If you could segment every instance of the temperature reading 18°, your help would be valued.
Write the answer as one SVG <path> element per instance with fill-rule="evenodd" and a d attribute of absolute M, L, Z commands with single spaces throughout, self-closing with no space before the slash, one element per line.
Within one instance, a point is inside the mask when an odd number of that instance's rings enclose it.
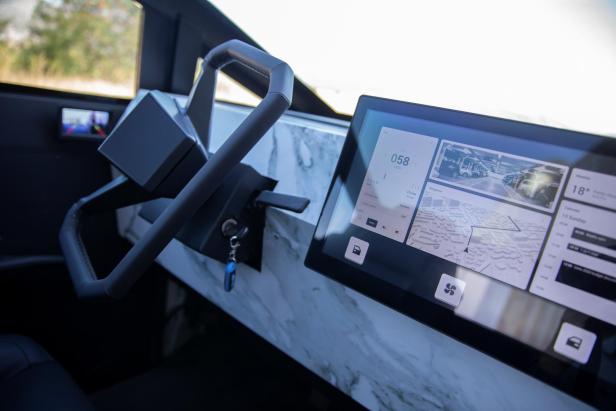
<path fill-rule="evenodd" d="M 393 153 L 390 159 L 391 162 L 395 164 L 404 166 L 408 166 L 410 161 L 410 157 L 408 156 L 402 155 L 404 154 Z"/>
<path fill-rule="evenodd" d="M 567 185 L 565 192 L 565 196 L 585 203 L 610 209 L 616 210 L 616 175 L 612 175 L 604 174 L 593 171 L 575 168 L 571 172 L 571 177 Z"/>
<path fill-rule="evenodd" d="M 579 196 L 583 196 L 586 192 L 590 190 L 590 188 L 585 186 L 579 186 L 574 184 L 572 189 L 572 193 L 577 195 Z"/>

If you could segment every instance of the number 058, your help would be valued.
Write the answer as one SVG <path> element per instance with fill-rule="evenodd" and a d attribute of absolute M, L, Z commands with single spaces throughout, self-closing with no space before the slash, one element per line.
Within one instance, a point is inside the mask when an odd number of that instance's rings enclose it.
<path fill-rule="evenodd" d="M 391 162 L 399 165 L 408 166 L 408 165 L 410 161 L 410 157 L 395 153 L 392 155 L 390 159 Z"/>

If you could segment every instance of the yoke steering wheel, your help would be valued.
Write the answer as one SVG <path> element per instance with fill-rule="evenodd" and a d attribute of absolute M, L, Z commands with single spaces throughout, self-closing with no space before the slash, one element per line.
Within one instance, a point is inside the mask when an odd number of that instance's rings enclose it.
<path fill-rule="evenodd" d="M 88 196 L 82 198 L 70 208 L 60 229 L 60 243 L 75 290 L 79 298 L 122 298 L 180 229 L 212 195 L 230 172 L 291 105 L 294 77 L 290 67 L 284 62 L 256 48 L 237 40 L 231 40 L 212 49 L 204 59 L 202 72 L 192 88 L 186 107 L 174 107 L 169 97 L 161 93 L 153 92 L 146 98 L 135 99 L 114 130 L 99 149 L 124 174 Z M 83 214 L 106 210 L 111 210 L 157 197 L 176 196 L 143 236 L 133 246 L 107 277 L 97 278 L 80 235 Z M 199 140 L 207 141 L 209 137 L 217 70 L 232 62 L 237 62 L 269 78 L 269 92 L 210 159 Z M 150 142 L 158 142 L 159 147 L 139 147 L 131 152 L 136 155 L 127 157 L 127 145 L 134 141 L 142 145 L 146 135 Z M 169 144 L 169 135 L 178 136 L 177 143 Z M 181 171 L 185 177 L 163 178 Z M 160 119 L 161 125 L 154 127 L 147 122 Z M 196 154 L 189 154 L 189 145 Z"/>

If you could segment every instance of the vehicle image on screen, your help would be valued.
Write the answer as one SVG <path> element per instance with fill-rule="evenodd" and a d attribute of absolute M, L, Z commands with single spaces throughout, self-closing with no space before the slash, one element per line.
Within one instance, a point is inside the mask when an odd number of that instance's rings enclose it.
<path fill-rule="evenodd" d="M 486 166 L 482 164 L 481 160 L 474 156 L 468 149 L 455 147 L 447 147 L 443 152 L 443 156 L 440 164 L 438 168 L 439 175 L 443 175 L 455 178 L 461 177 L 470 178 L 484 177 L 488 175 L 488 170 Z"/>
<path fill-rule="evenodd" d="M 478 158 L 471 156 L 465 156 L 459 164 L 457 172 L 452 177 L 460 176 L 468 178 L 476 178 L 488 176 L 487 169 Z"/>
<path fill-rule="evenodd" d="M 550 207 L 555 198 L 562 178 L 562 174 L 558 169 L 548 166 L 539 166 L 534 168 L 523 170 L 517 173 L 509 174 L 503 177 L 503 183 L 513 188 L 518 193 L 546 207 Z"/>
<path fill-rule="evenodd" d="M 455 147 L 447 147 L 443 152 L 443 156 L 440 164 L 438 170 L 439 175 L 445 175 L 450 176 L 455 178 L 459 176 L 460 172 L 460 163 L 464 157 L 468 155 L 468 150 L 459 149 Z"/>
<path fill-rule="evenodd" d="M 504 184 L 511 187 L 514 187 L 520 179 L 521 175 L 520 173 L 509 173 L 511 174 L 507 174 L 502 178 L 503 184 Z"/>
<path fill-rule="evenodd" d="M 475 177 L 487 177 L 488 175 L 488 169 L 481 161 L 477 161 L 474 165 L 472 171 L 472 175 Z"/>

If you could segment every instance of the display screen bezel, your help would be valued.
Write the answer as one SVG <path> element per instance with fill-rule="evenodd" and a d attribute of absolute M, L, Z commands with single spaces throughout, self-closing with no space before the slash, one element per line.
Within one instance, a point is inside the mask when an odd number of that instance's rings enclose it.
<path fill-rule="evenodd" d="M 368 96 L 361 96 L 352 120 L 305 262 L 306 266 L 323 274 L 423 323 L 588 403 L 603 408 L 615 408 L 614 397 L 600 393 L 614 392 L 616 386 L 602 379 L 577 364 L 557 358 L 507 336 L 455 315 L 454 311 L 391 284 L 324 252 L 325 237 L 340 191 L 348 177 L 357 148 L 357 139 L 368 110 L 372 110 L 478 130 L 528 140 L 567 147 L 616 159 L 616 139 L 567 130 L 416 104 Z"/>

